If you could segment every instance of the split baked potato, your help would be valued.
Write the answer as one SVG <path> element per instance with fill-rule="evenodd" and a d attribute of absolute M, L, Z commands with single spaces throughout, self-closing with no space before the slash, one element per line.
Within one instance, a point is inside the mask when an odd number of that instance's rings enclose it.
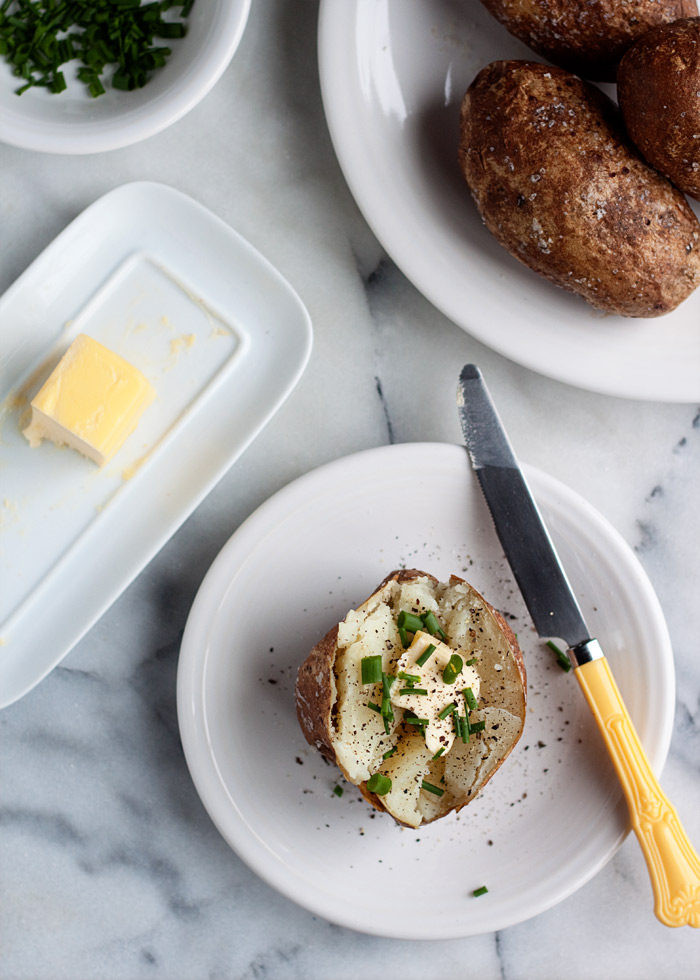
<path fill-rule="evenodd" d="M 364 603 L 331 629 L 315 647 L 299 669 L 296 685 L 297 716 L 306 740 L 339 766 L 347 780 L 357 786 L 374 808 L 388 812 L 398 823 L 417 828 L 469 803 L 501 765 L 522 734 L 526 708 L 526 671 L 517 639 L 501 615 L 462 579 L 452 576 L 447 584 L 420 570 L 393 571 Z"/>
<path fill-rule="evenodd" d="M 481 0 L 489 11 L 507 30 L 537 52 L 556 64 L 588 79 L 614 82 L 617 64 L 633 42 L 651 28 L 685 17 L 695 16 L 698 12 L 696 0 Z"/>
<path fill-rule="evenodd" d="M 561 69 L 526 61 L 498 61 L 480 71 L 465 94 L 461 108 L 459 162 L 473 198 L 488 229 L 514 257 L 549 280 L 581 296 L 598 309 L 623 316 L 654 317 L 671 311 L 700 284 L 700 224 L 682 194 L 642 160 L 624 132 L 617 107 L 598 89 Z"/>

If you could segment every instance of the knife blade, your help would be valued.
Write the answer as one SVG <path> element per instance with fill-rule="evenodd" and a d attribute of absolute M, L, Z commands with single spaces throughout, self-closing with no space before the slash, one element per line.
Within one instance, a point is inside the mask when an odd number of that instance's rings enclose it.
<path fill-rule="evenodd" d="M 591 636 L 548 532 L 518 464 L 495 407 L 478 368 L 468 363 L 462 370 L 458 390 L 458 411 L 467 450 L 493 520 L 496 531 L 538 633 L 542 637 L 563 638 L 571 649 L 590 640 Z"/>
<path fill-rule="evenodd" d="M 459 416 L 469 457 L 493 519 L 498 536 L 539 635 L 566 640 L 577 679 L 598 726 L 620 782 L 628 807 L 632 826 L 645 858 L 655 899 L 654 913 L 667 926 L 689 925 L 700 928 L 700 859 L 687 838 L 676 812 L 654 776 L 600 644 L 590 634 L 544 522 L 521 471 L 478 367 L 467 363 L 460 374 L 457 398 Z"/>

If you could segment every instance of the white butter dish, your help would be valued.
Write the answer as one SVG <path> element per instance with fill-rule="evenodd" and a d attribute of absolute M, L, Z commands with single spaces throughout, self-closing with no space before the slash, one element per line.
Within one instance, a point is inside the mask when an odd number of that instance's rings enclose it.
<path fill-rule="evenodd" d="M 0 708 L 25 694 L 54 667 L 170 537 L 267 422 L 296 384 L 311 350 L 311 324 L 303 304 L 283 277 L 230 227 L 184 194 L 157 183 L 131 183 L 116 189 L 95 202 L 59 235 L 0 299 L 0 332 L 3 355 L 0 369 Z M 120 450 L 102 470 L 75 452 L 46 443 L 32 450 L 19 429 L 29 401 L 78 333 L 86 333 L 139 368 L 155 388 L 158 396 Z"/>

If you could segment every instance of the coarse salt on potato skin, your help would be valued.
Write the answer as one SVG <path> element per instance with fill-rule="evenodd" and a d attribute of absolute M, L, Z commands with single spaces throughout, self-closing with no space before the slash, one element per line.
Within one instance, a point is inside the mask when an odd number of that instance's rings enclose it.
<path fill-rule="evenodd" d="M 617 66 L 628 47 L 651 28 L 683 18 L 698 15 L 697 0 L 482 0 L 486 8 L 513 35 L 555 64 L 585 78 L 601 81 L 614 81 Z"/>
<path fill-rule="evenodd" d="M 618 71 L 618 98 L 628 134 L 647 161 L 687 194 L 700 199 L 700 18 L 693 17 L 650 30 L 631 47 L 623 58 Z"/>
<path fill-rule="evenodd" d="M 561 69 L 524 61 L 499 61 L 486 66 L 475 78 L 462 101 L 459 161 L 477 207 L 489 231 L 517 259 L 552 282 L 581 296 L 599 310 L 628 317 L 655 317 L 671 311 L 700 284 L 700 225 L 682 194 L 642 160 L 625 135 L 616 106 L 596 88 Z"/>
<path fill-rule="evenodd" d="M 329 760 L 336 762 L 347 780 L 356 784 L 363 795 L 376 809 L 387 812 L 399 823 L 415 827 L 435 820 L 470 803 L 499 768 L 520 738 L 525 720 L 527 681 L 523 657 L 516 637 L 500 613 L 462 579 L 452 575 L 448 583 L 439 583 L 435 577 L 416 569 L 404 569 L 391 572 L 364 603 L 345 617 L 370 616 L 374 605 L 387 599 L 387 593 L 403 586 L 423 583 L 445 602 L 444 612 L 451 612 L 458 624 L 454 628 L 479 650 L 480 671 L 489 675 L 482 678 L 479 711 L 488 720 L 484 733 L 471 739 L 468 748 L 455 743 L 455 759 L 449 752 L 429 765 L 438 765 L 447 777 L 444 797 L 438 800 L 433 797 L 423 803 L 424 812 L 417 821 L 404 820 L 392 805 L 390 798 L 372 793 L 367 789 L 367 780 L 354 777 L 340 761 L 338 714 L 339 681 L 337 660 L 342 652 L 338 645 L 340 624 L 336 624 L 313 649 L 298 671 L 295 694 L 298 720 L 305 738 Z M 397 746 L 397 755 L 385 763 L 375 762 L 372 771 L 396 765 L 402 753 L 414 757 L 421 754 L 424 744 L 422 736 L 413 736 L 398 720 L 391 739 Z M 475 779 L 467 786 L 463 782 L 469 778 L 467 766 L 474 764 Z M 462 758 L 460 753 L 472 753 L 475 759 Z M 437 780 L 430 768 L 426 774 Z M 460 595 L 455 602 L 454 592 L 460 590 Z M 371 696 L 363 691 L 362 700 Z M 451 626 L 444 622 L 448 635 Z M 400 657 L 401 648 L 394 654 Z"/>

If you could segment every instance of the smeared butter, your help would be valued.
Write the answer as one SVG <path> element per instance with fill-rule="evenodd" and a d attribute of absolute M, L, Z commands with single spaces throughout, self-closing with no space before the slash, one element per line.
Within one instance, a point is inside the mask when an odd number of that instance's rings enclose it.
<path fill-rule="evenodd" d="M 155 398 L 155 390 L 141 372 L 119 356 L 83 333 L 76 338 L 31 403 L 31 421 L 23 431 L 31 446 L 38 446 L 43 439 L 75 449 L 101 466 L 113 457 L 136 426 L 144 410 Z"/>
<path fill-rule="evenodd" d="M 449 714 L 444 720 L 438 717 L 439 713 L 454 701 L 458 711 L 463 716 L 467 710 L 463 693 L 465 688 L 470 687 L 475 697 L 479 697 L 480 685 L 479 675 L 473 666 L 464 665 L 455 682 L 451 684 L 444 682 L 442 674 L 454 652 L 450 647 L 433 636 L 422 631 L 417 631 L 409 648 L 404 651 L 397 665 L 397 675 L 401 672 L 421 678 L 413 684 L 416 689 L 425 690 L 428 694 L 398 693 L 401 689 L 408 690 L 409 684 L 399 678 L 393 683 L 390 695 L 392 704 L 399 708 L 412 711 L 419 717 L 427 719 L 428 723 L 425 729 L 425 745 L 432 754 L 443 748 L 445 753 L 449 751 L 454 741 L 455 731 L 453 718 Z M 436 648 L 424 665 L 418 666 L 416 662 L 431 643 Z"/>

